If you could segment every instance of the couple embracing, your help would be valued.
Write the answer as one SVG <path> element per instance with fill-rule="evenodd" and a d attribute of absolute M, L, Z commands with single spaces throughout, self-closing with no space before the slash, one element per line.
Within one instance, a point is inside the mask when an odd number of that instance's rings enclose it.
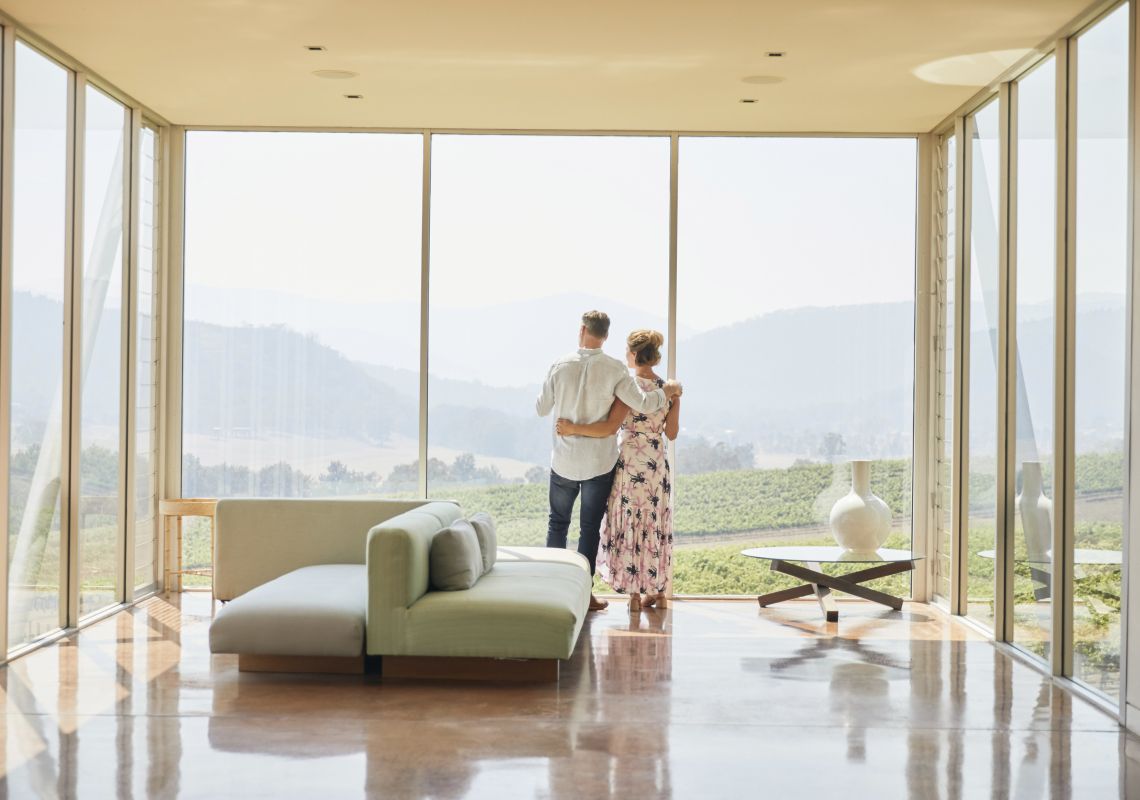
<path fill-rule="evenodd" d="M 672 482 L 666 442 L 677 436 L 679 421 L 681 386 L 678 382 L 663 380 L 653 369 L 660 361 L 664 337 L 658 331 L 634 330 L 627 339 L 627 365 L 601 352 L 611 324 L 605 312 L 590 311 L 583 315 L 578 350 L 558 360 L 550 369 L 535 406 L 540 417 L 556 413 L 549 491 L 550 512 L 546 546 L 565 548 L 575 499 L 581 494 L 579 551 L 615 591 L 629 595 L 631 612 L 653 604 L 668 594 L 672 555 Z M 592 596 L 590 610 L 604 609 L 607 602 Z M 621 429 L 620 443 L 614 435 Z"/>

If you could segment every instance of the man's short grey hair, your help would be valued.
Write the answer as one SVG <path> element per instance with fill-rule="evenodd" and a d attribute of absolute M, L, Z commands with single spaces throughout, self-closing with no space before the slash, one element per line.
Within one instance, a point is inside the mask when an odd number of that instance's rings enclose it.
<path fill-rule="evenodd" d="M 585 327 L 587 332 L 592 336 L 601 339 L 607 339 L 610 325 L 610 319 L 606 313 L 598 310 L 586 311 L 582 316 L 582 323 Z"/>

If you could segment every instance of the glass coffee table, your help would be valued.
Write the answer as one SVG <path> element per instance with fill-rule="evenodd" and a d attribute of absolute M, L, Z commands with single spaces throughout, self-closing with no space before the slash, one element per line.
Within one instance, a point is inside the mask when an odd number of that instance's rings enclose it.
<path fill-rule="evenodd" d="M 886 549 L 862 553 L 847 550 L 837 547 L 815 546 L 754 547 L 741 552 L 743 556 L 770 561 L 770 570 L 795 577 L 806 582 L 802 585 L 758 596 L 759 606 L 764 607 L 783 601 L 815 594 L 828 622 L 838 622 L 839 611 L 830 592 L 840 591 L 887 606 L 895 610 L 902 610 L 903 599 L 858 584 L 871 580 L 912 570 L 921 558 L 906 550 Z M 873 566 L 840 576 L 832 576 L 822 573 L 823 563 L 869 564 Z"/>

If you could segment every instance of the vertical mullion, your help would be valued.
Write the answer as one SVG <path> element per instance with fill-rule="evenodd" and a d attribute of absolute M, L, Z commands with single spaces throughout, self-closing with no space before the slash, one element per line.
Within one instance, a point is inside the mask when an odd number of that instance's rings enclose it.
<path fill-rule="evenodd" d="M 674 380 L 677 375 L 676 363 L 678 350 L 677 342 L 678 258 L 679 160 L 679 135 L 673 132 L 670 137 L 669 182 L 668 273 L 667 344 L 668 369 L 667 377 Z M 675 441 L 669 441 L 667 447 L 674 474 L 674 493 L 673 502 L 676 503 L 676 474 L 677 466 Z M 667 569 L 667 582 L 670 601 L 673 595 L 673 567 L 671 559 Z"/>
<path fill-rule="evenodd" d="M 69 116 L 67 128 L 70 139 L 67 188 L 67 211 L 70 217 L 65 236 L 66 271 L 65 284 L 65 354 L 63 362 L 62 424 L 60 512 L 61 526 L 61 543 L 65 556 L 60 560 L 66 571 L 66 603 L 61 604 L 61 627 L 74 627 L 78 624 L 80 604 L 80 530 L 79 526 L 80 456 L 81 376 L 83 285 L 83 229 L 85 92 L 86 78 L 83 73 L 73 73 L 69 80 Z"/>
<path fill-rule="evenodd" d="M 159 291 L 163 333 L 160 337 L 159 390 L 160 499 L 180 497 L 182 490 L 182 385 L 183 303 L 184 293 L 183 276 L 185 129 L 179 126 L 170 128 L 163 144 L 164 161 L 163 174 L 165 180 L 162 189 L 163 210 L 162 262 L 160 268 Z M 156 574 L 163 575 L 164 564 L 160 564 Z M 164 551 L 160 545 L 156 557 L 161 558 Z"/>
<path fill-rule="evenodd" d="M 936 160 L 940 151 L 932 134 L 917 136 L 916 145 L 917 171 L 916 202 L 914 343 L 913 347 L 914 371 L 912 417 L 912 499 L 911 503 L 912 533 L 911 549 L 926 559 L 913 573 L 911 595 L 914 600 L 929 602 L 932 597 L 934 550 L 931 534 L 936 507 L 931 489 L 935 475 L 933 466 L 935 405 L 933 401 L 937 354 L 937 337 L 932 324 L 933 304 L 937 303 L 936 258 L 937 245 L 933 223 L 936 210 Z"/>
<path fill-rule="evenodd" d="M 1140 331 L 1134 317 L 1138 305 L 1136 295 L 1138 284 L 1135 278 L 1135 270 L 1140 267 L 1136 236 L 1138 208 L 1136 171 L 1140 158 L 1137 139 L 1137 118 L 1140 108 L 1137 98 L 1138 85 L 1137 76 L 1140 60 L 1137 53 L 1140 16 L 1135 3 L 1129 3 L 1129 68 L 1130 82 L 1128 120 L 1128 224 L 1127 317 L 1129 328 L 1126 363 L 1128 372 L 1126 378 L 1127 392 L 1125 433 L 1126 453 L 1126 489 L 1124 493 L 1126 532 L 1140 530 L 1140 520 L 1134 518 L 1139 506 L 1134 500 L 1134 483 L 1140 476 L 1134 468 L 1137 462 L 1135 449 L 1138 444 L 1133 438 L 1134 423 L 1140 410 L 1140 391 L 1135 382 L 1140 373 L 1135 360 L 1140 353 L 1136 338 Z M 1134 594 L 1130 590 L 1133 550 L 1129 543 L 1130 536 L 1124 535 L 1122 539 L 1121 635 L 1120 700 L 1120 719 L 1128 723 L 1128 698 L 1135 694 L 1129 686 L 1134 647 L 1140 646 L 1140 637 L 1130 635 L 1129 626 L 1132 616 L 1129 609 Z"/>
<path fill-rule="evenodd" d="M 137 434 L 135 420 L 137 404 L 137 337 L 139 332 L 138 259 L 140 203 L 141 110 L 133 108 L 129 110 L 128 138 L 123 151 L 130 155 L 125 169 L 126 189 L 124 196 L 124 219 L 127 223 L 123 238 L 124 246 L 124 273 L 123 364 L 122 374 L 124 383 L 121 389 L 122 411 L 120 415 L 122 458 L 120 507 L 124 516 L 124 557 L 121 562 L 124 577 L 122 585 L 121 602 L 128 602 L 134 598 L 137 538 L 136 516 L 133 512 L 137 464 L 136 460 Z"/>
<path fill-rule="evenodd" d="M 963 448 L 962 430 L 964 411 L 963 392 L 965 388 L 963 350 L 963 324 L 965 317 L 962 291 L 965 283 L 963 276 L 965 229 L 965 178 L 966 126 L 964 118 L 956 118 L 954 126 L 955 158 L 954 193 L 954 251 L 955 271 L 953 312 L 955 316 L 953 329 L 954 339 L 953 346 L 951 428 L 951 457 L 950 542 L 949 609 L 952 614 L 962 614 L 962 600 L 961 523 L 962 502 Z"/>
<path fill-rule="evenodd" d="M 998 400 L 998 472 L 995 579 L 995 640 L 1013 641 L 1014 579 L 1014 549 L 1016 478 L 1016 377 L 1016 242 L 1017 92 L 1016 84 L 1006 83 L 1001 86 L 999 103 L 1000 119 L 999 251 Z"/>
<path fill-rule="evenodd" d="M 946 397 L 953 397 L 953 368 L 946 370 L 946 356 L 955 352 L 956 345 L 948 343 L 948 323 L 950 309 L 957 309 L 949 297 L 950 281 L 950 264 L 957 254 L 951 255 L 949 249 L 949 231 L 956 220 L 950 219 L 951 207 L 946 201 L 948 188 L 957 177 L 950 174 L 950 153 L 952 132 L 939 136 L 935 169 L 933 209 L 934 221 L 932 244 L 934 275 L 931 289 L 933 361 L 931 367 L 931 400 L 929 412 L 934 423 L 930 436 L 933 457 L 930 465 L 933 520 L 929 534 L 928 551 L 931 555 L 933 585 L 928 595 L 933 602 L 939 597 L 949 602 L 949 584 L 945 594 L 941 593 L 941 575 L 943 524 L 946 512 L 943 479 L 947 449 L 946 432 Z M 947 375 L 951 379 L 948 396 Z"/>
<path fill-rule="evenodd" d="M 429 350 L 430 253 L 431 140 L 431 132 L 426 129 L 423 133 L 421 207 L 420 343 L 419 373 L 418 480 L 420 496 L 424 498 L 428 496 L 428 435 Z"/>
<path fill-rule="evenodd" d="M 938 567 L 940 522 L 941 518 L 939 468 L 945 427 L 938 408 L 944 403 L 943 375 L 945 330 L 943 305 L 945 266 L 945 241 L 947 208 L 943 205 L 946 170 L 947 137 L 941 134 L 933 139 L 933 148 L 929 215 L 930 220 L 929 273 L 928 297 L 916 293 L 916 302 L 924 302 L 929 308 L 928 357 L 930 361 L 928 380 L 928 402 L 920 411 L 916 404 L 915 416 L 924 413 L 929 421 L 927 436 L 928 440 L 927 487 L 928 499 L 921 499 L 928 507 L 928 524 L 926 540 L 928 590 L 926 596 L 926 602 L 935 602 L 938 594 Z"/>
<path fill-rule="evenodd" d="M 956 388 L 955 407 L 957 414 L 954 427 L 956 468 L 954 472 L 954 518 L 952 528 L 952 553 L 954 577 L 951 606 L 954 614 L 965 615 L 968 609 L 968 550 L 969 496 L 968 487 L 969 465 L 969 405 L 967 395 L 969 390 L 970 308 L 969 304 L 971 275 L 969 239 L 972 211 L 968 203 L 972 161 L 971 139 L 974 126 L 971 117 L 956 120 L 960 170 L 958 184 L 956 209 L 958 220 L 956 247 L 958 251 L 958 320 L 955 380 Z"/>
<path fill-rule="evenodd" d="M 0 519 L 4 520 L 3 532 L 0 536 L 0 656 L 7 653 L 9 638 L 8 600 L 9 594 L 9 554 L 8 550 L 10 517 L 11 392 L 13 279 L 13 212 L 15 92 L 15 29 L 10 25 L 4 27 L 0 63 L 0 448 L 4 449 L 0 462 Z"/>
<path fill-rule="evenodd" d="M 1052 582 L 1051 586 L 1053 635 L 1051 670 L 1055 675 L 1072 675 L 1072 626 L 1073 620 L 1072 557 L 1075 460 L 1073 451 L 1075 439 L 1075 305 L 1076 129 L 1075 98 L 1070 96 L 1076 85 L 1072 40 L 1063 40 L 1057 47 L 1057 210 L 1056 243 L 1055 376 L 1054 511 Z"/>
<path fill-rule="evenodd" d="M 676 364 L 677 352 L 677 263 L 679 163 L 679 135 L 673 132 L 670 137 L 669 195 L 668 290 L 667 348 L 668 368 L 667 376 L 671 379 L 675 379 L 677 374 Z"/>
<path fill-rule="evenodd" d="M 164 266 L 168 261 L 165 253 L 166 227 L 164 216 L 168 204 L 163 194 L 169 181 L 164 172 L 169 159 L 165 151 L 171 137 L 169 128 L 154 127 L 154 143 L 150 190 L 152 235 L 151 240 L 151 296 L 148 309 L 151 316 L 151 346 L 147 369 L 151 387 L 150 407 L 149 477 L 150 485 L 148 517 L 151 526 L 148 532 L 152 542 L 151 563 L 151 580 L 148 585 L 158 587 L 161 562 L 162 548 L 159 540 L 158 499 L 162 491 L 161 475 L 163 471 L 162 456 L 165 452 L 160 421 L 163 415 L 161 375 L 164 345 L 167 338 L 163 331 L 164 314 L 161 300 L 166 282 Z"/>

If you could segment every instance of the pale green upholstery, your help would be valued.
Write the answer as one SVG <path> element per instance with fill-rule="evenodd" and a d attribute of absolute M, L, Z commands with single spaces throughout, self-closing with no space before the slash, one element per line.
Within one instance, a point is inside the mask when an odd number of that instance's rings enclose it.
<path fill-rule="evenodd" d="M 429 590 L 430 547 L 435 533 L 462 516 L 457 504 L 442 502 L 431 502 L 393 518 L 369 530 L 366 548 L 366 561 L 368 576 L 368 612 L 366 626 L 366 645 L 368 654 L 397 653 L 402 650 L 407 620 L 407 610 Z"/>
<path fill-rule="evenodd" d="M 577 566 L 588 571 L 589 564 L 585 557 L 573 550 L 542 547 L 508 546 L 499 546 L 496 564 L 500 562 L 534 561 L 567 564 Z"/>
<path fill-rule="evenodd" d="M 446 503 L 431 503 L 377 525 L 369 534 L 367 556 L 369 591 L 366 648 L 369 655 L 569 659 L 586 616 L 592 583 L 587 560 L 575 553 L 544 548 L 499 547 L 497 564 L 469 590 L 446 592 L 429 591 L 428 578 L 430 545 L 435 533 L 462 515 L 457 506 Z"/>
<path fill-rule="evenodd" d="M 209 630 L 210 653 L 220 653 L 295 656 L 356 657 L 363 655 L 367 589 L 366 568 L 361 564 L 328 564 L 303 567 L 255 588 L 217 610 Z"/>
<path fill-rule="evenodd" d="M 215 616 L 210 628 L 210 652 L 286 656 L 335 656 L 358 657 L 363 654 L 368 586 L 364 550 L 370 529 L 378 523 L 423 505 L 427 501 L 280 499 L 222 499 L 217 506 L 215 596 L 228 602 Z"/>
<path fill-rule="evenodd" d="M 273 655 L 351 655 L 359 653 L 361 632 L 368 655 L 567 659 L 572 653 L 586 615 L 592 582 L 587 561 L 575 552 L 537 547 L 499 547 L 495 566 L 470 589 L 447 592 L 429 591 L 430 548 L 436 533 L 462 517 L 459 506 L 450 502 L 367 500 L 232 499 L 219 501 L 217 513 L 216 595 L 230 601 L 211 625 L 211 649 L 215 652 Z"/>
<path fill-rule="evenodd" d="M 376 524 L 423 505 L 424 500 L 334 499 L 301 499 L 235 498 L 220 500 L 217 505 L 214 592 L 218 599 L 231 600 L 278 577 L 303 567 L 324 564 L 363 564 L 367 534 Z"/>
<path fill-rule="evenodd" d="M 572 564 L 535 561 L 498 563 L 469 590 L 454 592 L 429 592 L 408 609 L 404 654 L 426 656 L 568 659 L 572 654 L 587 611 L 592 583 L 588 570 Z"/>

